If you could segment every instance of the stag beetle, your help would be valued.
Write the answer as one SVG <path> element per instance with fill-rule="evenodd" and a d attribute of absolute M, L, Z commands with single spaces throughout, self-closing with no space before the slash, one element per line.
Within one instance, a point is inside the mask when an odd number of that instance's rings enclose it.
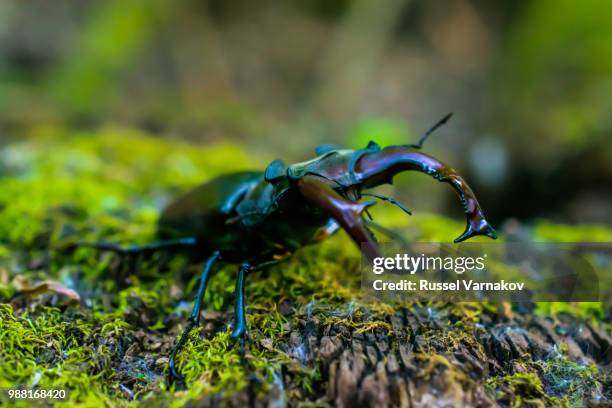
<path fill-rule="evenodd" d="M 99 248 L 131 252 L 148 251 L 179 246 L 188 247 L 193 260 L 205 260 L 192 311 L 184 331 L 170 354 L 169 363 L 170 376 L 177 380 L 181 378 L 175 367 L 175 358 L 192 328 L 199 324 L 202 301 L 214 265 L 220 261 L 240 264 L 235 290 L 235 319 L 232 336 L 240 341 L 241 356 L 244 361 L 244 344 L 246 331 L 244 286 L 246 274 L 283 260 L 300 247 L 323 240 L 340 228 L 344 229 L 367 257 L 372 258 L 379 255 L 378 245 L 363 215 L 376 199 L 388 201 L 410 214 L 410 210 L 392 198 L 364 191 L 392 181 L 395 174 L 410 170 L 420 171 L 452 186 L 460 197 L 467 220 L 466 230 L 454 241 L 459 242 L 477 235 L 485 235 L 495 239 L 496 233 L 486 220 L 474 193 L 462 178 L 451 168 L 420 150 L 427 137 L 450 118 L 450 113 L 424 134 L 417 144 L 388 146 L 383 149 L 373 141 L 360 150 L 351 150 L 332 145 L 324 145 L 316 148 L 316 157 L 308 161 L 287 165 L 278 159 L 271 162 L 264 171 L 246 171 L 222 175 L 203 184 L 170 203 L 162 213 L 158 223 L 158 235 L 161 242 L 125 250 L 112 245 L 98 244 Z M 373 197 L 369 200 L 360 201 L 362 197 Z"/>

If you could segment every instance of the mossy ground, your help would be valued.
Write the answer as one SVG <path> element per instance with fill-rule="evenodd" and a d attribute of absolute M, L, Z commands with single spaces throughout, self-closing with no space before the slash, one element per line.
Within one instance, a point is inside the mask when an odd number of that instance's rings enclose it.
<path fill-rule="evenodd" d="M 432 394 L 469 403 L 494 400 L 503 405 L 580 405 L 590 401 L 608 402 L 610 378 L 602 362 L 608 359 L 609 311 L 603 304 L 538 304 L 534 312 L 521 316 L 508 305 L 477 303 L 389 305 L 360 298 L 359 254 L 343 233 L 318 246 L 306 247 L 285 263 L 247 277 L 248 320 L 251 340 L 248 349 L 248 365 L 258 379 L 254 386 L 239 359 L 238 345 L 230 338 L 230 327 L 236 266 L 225 266 L 210 280 L 201 327 L 193 331 L 177 362 L 186 379 L 186 390 L 166 383 L 167 356 L 188 315 L 199 269 L 182 258 L 162 253 L 131 261 L 116 255 L 73 246 L 78 241 L 114 241 L 133 244 L 152 241 L 160 208 L 173 196 L 213 176 L 231 170 L 263 167 L 266 161 L 257 161 L 237 146 L 226 145 L 196 147 L 118 129 L 71 135 L 55 129 L 42 129 L 24 141 L 6 146 L 0 152 L 0 387 L 69 388 L 69 401 L 57 405 L 108 406 L 181 406 L 189 402 L 213 401 L 240 405 L 245 402 L 247 388 L 251 388 L 262 401 L 312 405 L 343 404 L 352 385 L 348 373 L 358 372 L 359 402 L 384 402 L 384 392 L 375 386 L 393 378 L 410 378 L 389 401 L 400 405 L 405 398 L 425 405 Z M 587 326 L 603 350 L 600 360 L 561 341 L 558 348 L 543 348 L 538 356 L 531 344 L 523 349 L 512 333 L 530 325 L 545 325 L 544 321 L 560 327 Z M 461 231 L 462 222 L 431 215 L 393 221 L 409 226 L 415 238 L 427 241 L 448 241 Z M 542 221 L 531 232 L 537 239 L 611 241 L 612 232 L 604 227 L 561 227 Z M 81 295 L 78 302 L 54 291 L 30 297 L 24 288 L 51 278 Z M 382 223 L 394 216 L 382 213 Z"/>

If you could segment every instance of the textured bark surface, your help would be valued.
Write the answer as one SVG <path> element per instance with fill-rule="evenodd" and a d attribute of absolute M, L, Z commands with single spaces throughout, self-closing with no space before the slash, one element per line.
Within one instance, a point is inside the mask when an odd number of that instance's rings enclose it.
<path fill-rule="evenodd" d="M 397 310 L 383 322 L 392 330 L 378 329 L 368 333 L 360 333 L 340 323 L 325 327 L 317 318 L 304 316 L 297 327 L 287 334 L 287 342 L 280 345 L 300 364 L 319 367 L 322 376 L 309 400 L 340 407 L 371 406 L 427 407 L 434 406 L 510 406 L 518 404 L 549 405 L 565 404 L 574 405 L 603 403 L 611 398 L 609 374 L 612 354 L 610 334 L 568 314 L 561 314 L 554 318 L 514 314 L 505 317 L 482 314 L 479 322 L 470 328 L 455 325 L 443 309 L 417 306 Z M 288 399 L 293 381 L 290 368 L 284 371 L 273 388 L 260 396 L 259 406 L 274 406 L 286 402 L 297 406 L 299 401 Z M 246 391 L 233 398 L 237 406 L 248 399 Z M 590 367 L 598 367 L 600 374 L 588 371 Z"/>

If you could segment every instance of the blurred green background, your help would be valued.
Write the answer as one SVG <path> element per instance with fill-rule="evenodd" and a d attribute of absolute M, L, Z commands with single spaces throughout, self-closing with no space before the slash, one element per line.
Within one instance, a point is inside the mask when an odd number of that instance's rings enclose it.
<path fill-rule="evenodd" d="M 160 209 L 170 198 L 211 176 L 248 167 L 262 168 L 274 158 L 295 162 L 312 158 L 317 144 L 333 143 L 359 149 L 373 139 L 383 145 L 411 143 L 449 111 L 456 115 L 429 139 L 424 150 L 453 166 L 471 184 L 486 214 L 505 240 L 612 241 L 612 1 L 439 0 L 183 1 L 157 0 L 4 0 L 0 2 L 0 300 L 12 304 L 1 308 L 0 387 L 22 384 L 71 389 L 69 405 L 77 401 L 85 406 L 142 404 L 181 406 L 223 391 L 229 399 L 246 385 L 248 375 L 238 364 L 238 350 L 229 340 L 235 266 L 213 279 L 205 303 L 212 314 L 178 359 L 191 385 L 187 392 L 165 387 L 166 357 L 180 332 L 197 282 L 197 270 L 181 266 L 181 258 L 159 271 L 160 258 L 153 259 L 125 282 L 115 279 L 124 264 L 107 255 L 84 249 L 65 255 L 61 251 L 75 240 L 150 243 Z M 426 311 L 429 321 L 417 337 L 439 345 L 446 370 L 418 392 L 439 396 L 438 386 L 458 393 L 486 385 L 495 401 L 529 402 L 534 396 L 550 404 L 609 400 L 605 362 L 593 341 L 596 326 L 609 333 L 610 309 L 608 303 L 539 303 L 534 310 L 486 304 L 411 305 L 410 317 Z M 288 402 L 315 400 L 328 385 L 317 364 L 309 368 L 283 351 L 313 312 L 328 332 L 339 323 L 352 333 L 392 333 L 391 309 L 354 301 L 359 282 L 357 250 L 343 235 L 305 251 L 270 275 L 247 281 L 249 325 L 254 336 L 253 361 L 259 376 L 276 385 L 277 373 L 286 373 Z M 444 242 L 456 237 L 465 221 L 453 190 L 423 174 L 401 174 L 387 190 L 416 213 L 410 220 L 392 206 L 375 215 L 380 224 L 401 229 L 409 239 Z M 530 319 L 554 322 L 556 348 L 545 357 L 501 355 L 504 371 L 481 371 L 478 378 L 453 356 L 459 343 L 488 365 L 477 336 L 484 327 L 501 336 L 532 329 Z M 83 303 L 67 306 L 53 293 L 33 298 L 23 296 L 28 286 L 51 278 L 80 294 Z M 417 357 L 413 366 L 431 375 L 430 360 Z M 593 260 L 608 268 L 608 257 Z"/>
<path fill-rule="evenodd" d="M 134 0 L 114 1 L 29 1 L 4 0 L 0 4 L 0 154 L 11 155 L 14 151 L 1 146 L 52 129 L 83 131 L 113 128 L 138 129 L 162 138 L 186 139 L 197 144 L 234 143 L 243 147 L 259 163 L 279 157 L 290 163 L 310 158 L 317 143 L 340 143 L 357 149 L 372 139 L 382 144 L 411 142 L 446 113 L 455 111 L 455 117 L 429 140 L 425 150 L 452 165 L 470 182 L 490 219 L 499 227 L 544 218 L 563 223 L 612 224 L 612 2 L 606 0 L 574 1 L 504 1 L 464 0 L 443 1 L 389 0 L 207 1 Z M 415 211 L 439 212 L 459 217 L 461 209 L 451 190 L 419 174 L 399 176 L 396 195 Z"/>

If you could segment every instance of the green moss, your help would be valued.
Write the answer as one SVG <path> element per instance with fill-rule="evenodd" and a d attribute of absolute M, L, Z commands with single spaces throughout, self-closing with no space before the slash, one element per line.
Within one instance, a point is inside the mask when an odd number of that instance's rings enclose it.
<path fill-rule="evenodd" d="M 1 387 L 13 387 L 18 384 L 29 386 L 37 385 L 42 388 L 49 389 L 69 388 L 71 401 L 105 401 L 109 402 L 113 400 L 105 384 L 112 384 L 113 368 L 110 363 L 112 349 L 126 332 L 127 327 L 123 321 L 113 319 L 109 316 L 89 316 L 85 319 L 72 319 L 59 309 L 41 306 L 32 314 L 26 313 L 16 316 L 9 305 L 1 304 L 0 309 L 0 359 L 2 366 Z M 102 339 L 105 339 L 106 346 L 102 346 Z"/>
<path fill-rule="evenodd" d="M 151 241 L 160 208 L 170 197 L 222 172 L 248 168 L 262 168 L 268 160 L 258 161 L 238 147 L 230 145 L 195 147 L 174 141 L 169 142 L 121 129 L 75 134 L 49 128 L 36 130 L 31 138 L 0 150 L 0 303 L 0 338 L 0 388 L 35 384 L 44 388 L 69 388 L 68 406 L 127 406 L 143 404 L 181 406 L 190 401 L 196 404 L 211 395 L 225 400 L 248 385 L 248 375 L 240 363 L 238 345 L 231 339 L 229 327 L 237 266 L 225 266 L 211 279 L 205 300 L 206 313 L 218 314 L 193 331 L 183 350 L 177 355 L 177 364 L 186 377 L 188 388 L 182 391 L 165 383 L 166 357 L 185 323 L 201 266 L 188 267 L 185 259 L 179 257 L 163 263 L 161 257 L 139 260 L 137 272 L 122 268 L 127 261 L 114 255 L 84 248 L 69 252 L 71 242 L 100 240 L 136 243 Z M 246 297 L 251 341 L 247 355 L 248 366 L 264 381 L 258 392 L 266 392 L 282 370 L 290 372 L 293 383 L 289 392 L 295 401 L 317 397 L 323 376 L 320 366 L 302 364 L 279 345 L 286 344 L 293 333 L 302 330 L 307 319 L 315 320 L 324 332 L 340 326 L 362 335 L 395 335 L 390 318 L 400 306 L 435 314 L 436 320 L 450 328 L 441 336 L 439 331 L 424 327 L 419 334 L 425 342 L 418 358 L 428 368 L 420 376 L 436 375 L 432 370 L 447 367 L 456 381 L 468 381 L 432 343 L 452 353 L 466 344 L 482 352 L 474 337 L 482 315 L 498 316 L 497 306 L 485 303 L 401 303 L 390 305 L 359 297 L 360 259 L 357 249 L 343 232 L 320 245 L 304 248 L 282 265 L 247 276 Z M 377 210 L 377 218 L 384 225 L 406 226 L 416 240 L 449 242 L 463 229 L 463 222 L 432 215 L 405 216 Z M 18 292 L 12 282 L 20 274 L 35 281 L 50 278 L 79 291 L 83 303 L 70 303 L 54 294 L 8 300 Z M 563 311 L 602 320 L 606 312 L 601 306 L 565 304 Z M 541 366 L 549 378 L 561 378 L 571 371 L 569 366 Z M 518 377 L 496 380 L 510 387 L 521 387 Z M 559 306 L 538 306 L 541 314 L 560 312 Z M 121 271 L 126 275 L 128 285 L 121 285 L 112 275 Z M 542 385 L 527 389 L 523 395 L 538 396 Z M 567 392 L 594 385 L 585 383 Z M 125 392 L 126 383 L 133 395 Z"/>
<path fill-rule="evenodd" d="M 536 361 L 534 366 L 535 372 L 519 372 L 512 375 L 491 377 L 486 383 L 487 391 L 497 400 L 512 406 L 522 406 L 527 403 L 536 405 L 541 404 L 561 406 L 586 406 L 592 401 L 601 401 L 604 397 L 604 386 L 609 380 L 609 375 L 599 371 L 595 365 L 583 365 L 572 361 L 562 354 L 557 354 L 556 356 L 543 360 Z"/>
<path fill-rule="evenodd" d="M 516 374 L 500 377 L 493 377 L 488 380 L 486 384 L 488 391 L 493 394 L 496 400 L 501 401 L 513 407 L 519 407 L 528 404 L 533 404 L 533 406 L 553 404 L 556 400 L 545 393 L 543 385 L 538 376 L 534 373 L 525 373 L 521 372 Z"/>
<path fill-rule="evenodd" d="M 571 406 L 585 406 L 591 401 L 600 401 L 605 398 L 603 394 L 605 385 L 610 381 L 610 373 L 600 373 L 595 365 L 584 365 L 578 364 L 568 359 L 565 355 L 559 354 L 553 358 L 543 361 L 537 362 L 541 368 L 543 381 L 545 381 L 545 391 L 550 394 L 561 397 L 568 401 Z"/>

